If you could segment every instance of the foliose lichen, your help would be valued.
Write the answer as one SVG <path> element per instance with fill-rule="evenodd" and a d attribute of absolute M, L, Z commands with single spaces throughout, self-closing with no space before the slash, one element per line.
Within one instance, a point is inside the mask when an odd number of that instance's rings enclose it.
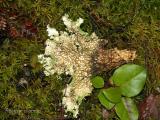
<path fill-rule="evenodd" d="M 122 50 L 118 50 L 117 48 L 108 50 L 102 50 L 102 47 L 101 47 L 103 40 L 98 38 L 95 33 L 89 34 L 81 30 L 80 26 L 83 22 L 83 18 L 79 18 L 77 21 L 73 21 L 67 17 L 69 16 L 67 15 L 66 15 L 61 18 L 66 26 L 66 31 L 62 31 L 58 32 L 55 28 L 51 28 L 48 24 L 47 29 L 49 38 L 46 42 L 46 44 L 45 53 L 38 56 L 40 63 L 42 63 L 44 68 L 45 68 L 44 72 L 47 76 L 52 75 L 56 73 L 60 75 L 61 74 L 63 73 L 68 74 L 72 76 L 72 80 L 63 91 L 64 95 L 62 101 L 63 104 L 65 108 L 66 112 L 68 112 L 68 111 L 73 113 L 73 117 L 77 118 L 79 106 L 84 98 L 89 95 L 91 94 L 93 88 L 90 79 L 96 68 L 100 68 L 103 66 L 106 68 L 112 68 L 121 65 L 121 61 L 123 60 L 127 62 L 134 59 L 136 56 L 136 52 L 134 51 Z"/>
<path fill-rule="evenodd" d="M 90 35 L 80 29 L 80 25 L 83 23 L 83 19 L 79 18 L 77 21 L 73 21 L 68 18 L 68 15 L 64 15 L 62 19 L 67 28 L 66 29 L 67 32 L 63 31 L 58 32 L 55 28 L 51 28 L 49 25 L 47 26 L 48 36 L 50 37 L 46 42 L 46 44 L 45 53 L 38 56 L 39 60 L 43 65 L 45 69 L 45 71 L 44 71 L 47 76 L 52 75 L 55 73 L 61 74 L 64 73 L 71 75 L 73 78 L 71 83 L 67 85 L 67 87 L 64 91 L 64 96 L 62 102 L 66 109 L 66 113 L 68 111 L 72 112 L 74 117 L 77 117 L 79 105 L 80 105 L 85 96 L 89 95 L 92 91 L 92 85 L 90 81 L 90 78 L 92 74 L 92 64 L 93 54 L 98 50 L 101 39 L 98 38 L 94 32 Z"/>

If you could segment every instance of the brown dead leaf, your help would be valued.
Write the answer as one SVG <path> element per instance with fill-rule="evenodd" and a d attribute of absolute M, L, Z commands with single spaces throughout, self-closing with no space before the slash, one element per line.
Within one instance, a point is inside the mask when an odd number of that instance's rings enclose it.
<path fill-rule="evenodd" d="M 150 95 L 141 102 L 140 101 L 139 108 L 140 116 L 140 120 L 148 120 L 150 118 L 157 120 L 160 120 L 160 95 L 154 95 L 152 94 Z"/>

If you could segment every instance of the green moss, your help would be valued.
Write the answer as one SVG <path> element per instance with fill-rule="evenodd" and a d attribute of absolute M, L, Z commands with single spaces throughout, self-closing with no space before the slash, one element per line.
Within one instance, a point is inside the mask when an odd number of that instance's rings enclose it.
<path fill-rule="evenodd" d="M 66 12 L 73 19 L 80 17 L 84 18 L 85 22 L 82 26 L 82 29 L 90 33 L 94 31 L 102 38 L 108 39 L 108 44 L 105 49 L 116 47 L 120 48 L 135 49 L 137 50 L 137 58 L 134 62 L 145 66 L 148 70 L 148 80 L 144 91 L 146 95 L 155 92 L 155 89 L 160 86 L 160 76 L 158 73 L 160 70 L 159 64 L 160 48 L 159 36 L 160 32 L 159 26 L 160 22 L 160 4 L 159 0 L 133 0 L 135 1 L 129 0 L 89 0 L 78 1 L 72 0 L 67 1 L 65 0 L 40 0 L 36 1 L 30 0 L 5 0 L 0 6 L 2 8 L 11 8 L 11 5 L 16 4 L 17 8 L 12 8 L 12 11 L 17 11 L 25 16 L 33 22 L 39 29 L 39 39 L 34 39 L 30 40 L 26 39 L 6 39 L 0 47 L 0 104 L 2 111 L 0 111 L 0 119 L 8 119 L 12 118 L 17 119 L 22 119 L 29 118 L 34 119 L 39 118 L 52 119 L 61 117 L 62 115 L 59 104 L 61 103 L 62 93 L 62 89 L 64 88 L 64 84 L 62 80 L 57 79 L 57 76 L 46 77 L 45 81 L 47 85 L 43 88 L 42 82 L 38 77 L 34 78 L 33 83 L 23 92 L 16 91 L 16 85 L 18 81 L 17 75 L 22 68 L 23 64 L 28 64 L 33 67 L 32 72 L 36 75 L 43 68 L 38 62 L 36 56 L 44 51 L 44 42 L 47 38 L 46 31 L 46 25 L 49 24 L 59 30 L 63 30 L 65 27 L 60 19 Z M 80 110 L 80 117 L 86 120 L 99 119 L 103 118 L 101 112 L 102 108 L 94 94 L 91 97 L 82 103 Z M 8 108 L 11 111 L 4 111 Z M 84 108 L 86 112 L 84 116 Z M 13 111 L 15 110 L 23 110 L 21 111 Z M 33 110 L 32 112 L 28 110 Z"/>

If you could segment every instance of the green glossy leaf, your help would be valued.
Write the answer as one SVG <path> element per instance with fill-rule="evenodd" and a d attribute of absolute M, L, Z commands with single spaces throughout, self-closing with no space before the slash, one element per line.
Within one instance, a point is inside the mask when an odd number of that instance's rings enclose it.
<path fill-rule="evenodd" d="M 112 88 L 104 89 L 103 88 L 103 93 L 106 98 L 110 101 L 114 103 L 116 103 L 120 102 L 121 98 L 121 89 L 118 87 L 113 88 L 115 87 L 110 87 Z"/>
<path fill-rule="evenodd" d="M 104 79 L 102 77 L 98 76 L 95 77 L 91 79 L 92 83 L 92 85 L 96 88 L 102 88 L 104 85 Z"/>
<path fill-rule="evenodd" d="M 115 104 L 112 103 L 108 100 L 107 99 L 104 95 L 102 90 L 101 90 L 98 95 L 99 100 L 102 105 L 109 110 L 112 109 Z"/>
<path fill-rule="evenodd" d="M 133 64 L 127 64 L 122 66 L 117 69 L 116 70 L 111 78 L 113 83 L 117 86 L 120 86 L 122 95 L 129 97 L 131 97 L 135 96 L 140 93 L 143 88 L 144 87 L 147 75 L 146 74 L 146 70 L 141 66 Z"/>
<path fill-rule="evenodd" d="M 138 120 L 139 115 L 138 110 L 134 102 L 131 98 L 122 98 L 121 102 L 117 104 L 116 103 L 115 110 L 117 114 L 120 118 L 122 120 Z"/>

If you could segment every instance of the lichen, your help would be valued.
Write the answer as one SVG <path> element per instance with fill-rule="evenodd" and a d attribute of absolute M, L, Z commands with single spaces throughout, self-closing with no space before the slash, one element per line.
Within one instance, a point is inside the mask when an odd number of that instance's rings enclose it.
<path fill-rule="evenodd" d="M 48 36 L 50 37 L 46 42 L 46 44 L 45 53 L 38 56 L 39 60 L 43 65 L 45 69 L 45 71 L 44 71 L 47 76 L 52 75 L 56 73 L 60 74 L 59 75 L 63 73 L 68 74 L 72 76 L 72 81 L 71 83 L 67 85 L 66 89 L 63 90 L 64 96 L 62 100 L 62 102 L 65 108 L 66 112 L 68 112 L 68 111 L 73 113 L 73 117 L 77 117 L 78 113 L 79 106 L 84 98 L 89 95 L 92 91 L 92 85 L 90 81 L 90 77 L 91 77 L 93 73 L 95 68 L 92 66 L 96 66 L 101 65 L 98 63 L 102 63 L 101 59 L 106 58 L 104 62 L 104 64 L 108 65 L 109 66 L 115 64 L 115 63 L 111 64 L 112 61 L 118 63 L 122 60 L 126 61 L 127 62 L 134 59 L 136 55 L 135 56 L 135 51 L 119 50 L 117 48 L 109 50 L 108 50 L 107 54 L 110 56 L 108 57 L 104 57 L 107 56 L 105 53 L 105 56 L 101 57 L 101 53 L 99 54 L 103 40 L 98 38 L 94 32 L 90 35 L 80 29 L 80 25 L 84 22 L 82 18 L 80 18 L 76 21 L 72 21 L 72 20 L 68 18 L 68 15 L 66 15 L 61 18 L 66 26 L 66 31 L 68 32 L 62 31 L 58 32 L 55 28 L 51 28 L 49 25 L 47 26 Z M 98 53 L 99 55 L 96 54 Z M 113 56 L 112 58 L 110 57 Z"/>
<path fill-rule="evenodd" d="M 122 64 L 126 63 L 127 62 L 133 61 L 136 58 L 137 54 L 136 56 L 136 51 L 134 50 L 128 50 L 126 49 L 120 50 L 116 48 L 112 48 L 114 49 L 105 50 L 103 49 L 99 49 L 97 53 L 97 59 L 95 67 L 100 71 L 105 71 L 110 70 L 121 65 Z"/>
<path fill-rule="evenodd" d="M 48 36 L 51 38 L 46 41 L 46 46 L 45 53 L 38 56 L 40 62 L 43 63 L 43 67 L 45 68 L 45 71 L 44 71 L 47 76 L 51 75 L 55 73 L 61 74 L 64 73 L 72 75 L 73 78 L 72 81 L 67 87 L 64 91 L 64 96 L 62 101 L 65 107 L 66 107 L 66 111 L 68 111 L 72 112 L 74 117 L 76 117 L 78 113 L 78 109 L 84 97 L 88 95 L 92 92 L 92 85 L 90 81 L 90 78 L 92 74 L 92 57 L 99 47 L 99 43 L 101 40 L 93 33 L 89 36 L 88 33 L 84 32 L 80 29 L 80 25 L 84 22 L 82 18 L 80 18 L 76 21 L 71 21 L 73 20 L 68 19 L 68 15 L 64 15 L 62 19 L 67 28 L 66 29 L 67 32 L 61 31 L 60 32 L 56 31 L 56 29 L 48 27 L 47 25 Z"/>

